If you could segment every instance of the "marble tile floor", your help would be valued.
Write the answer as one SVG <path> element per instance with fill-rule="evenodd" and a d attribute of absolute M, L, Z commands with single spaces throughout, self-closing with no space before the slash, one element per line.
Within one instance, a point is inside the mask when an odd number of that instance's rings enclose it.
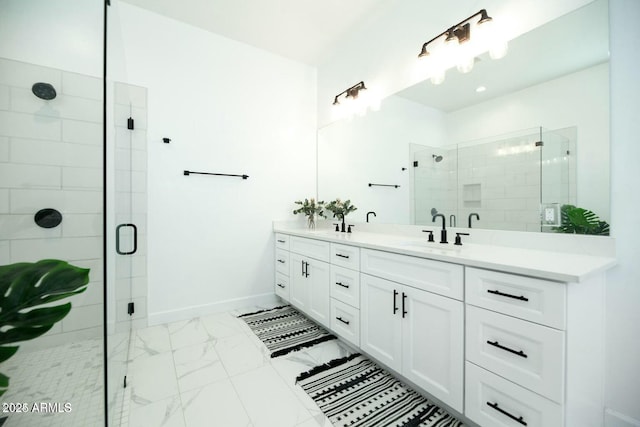
<path fill-rule="evenodd" d="M 212 427 L 331 427 L 330 423 L 310 397 L 294 382 L 297 375 L 327 361 L 350 354 L 354 351 L 337 339 L 276 358 L 271 359 L 266 348 L 237 315 L 259 309 L 251 308 L 213 315 L 138 330 L 134 332 L 128 375 L 130 390 L 130 401 L 128 405 L 128 419 L 123 419 L 122 425 L 132 427 Z"/>

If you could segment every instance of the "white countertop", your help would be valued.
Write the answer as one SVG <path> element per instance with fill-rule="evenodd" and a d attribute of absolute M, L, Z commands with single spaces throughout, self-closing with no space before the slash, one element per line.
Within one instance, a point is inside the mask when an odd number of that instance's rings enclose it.
<path fill-rule="evenodd" d="M 325 229 L 313 230 L 286 227 L 274 224 L 274 231 L 291 235 L 379 250 L 482 268 L 502 271 L 562 282 L 580 282 L 592 275 L 602 272 L 616 265 L 616 259 L 612 257 L 577 254 L 548 250 L 530 249 L 481 244 L 465 243 L 464 238 L 462 247 L 453 245 L 454 236 L 450 236 L 448 245 L 437 243 L 440 233 L 434 233 L 436 242 L 428 242 L 425 234 L 423 238 L 388 234 L 357 231 L 350 233 L 342 233 Z"/>

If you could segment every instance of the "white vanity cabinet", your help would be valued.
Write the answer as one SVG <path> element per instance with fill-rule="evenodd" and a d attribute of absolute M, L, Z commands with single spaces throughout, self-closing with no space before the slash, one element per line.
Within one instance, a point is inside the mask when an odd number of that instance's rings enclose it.
<path fill-rule="evenodd" d="M 360 248 L 331 242 L 330 290 L 331 302 L 331 329 L 341 337 L 357 347 L 360 346 L 360 276 L 359 272 L 360 264 Z"/>
<path fill-rule="evenodd" d="M 278 232 L 275 237 L 275 293 L 281 298 L 286 301 L 289 301 L 290 297 L 289 266 L 290 262 L 289 257 L 289 236 Z"/>
<path fill-rule="evenodd" d="M 295 306 L 306 313 L 314 320 L 326 327 L 330 327 L 330 289 L 329 282 L 330 276 L 329 253 L 330 246 L 328 242 L 291 236 L 290 241 L 290 297 L 289 301 Z"/>
<path fill-rule="evenodd" d="M 463 281 L 463 266 L 419 258 L 363 249 L 361 253 L 361 348 L 373 357 L 398 372 L 436 398 L 458 411 L 463 412 L 463 362 L 464 358 L 463 339 L 464 333 L 463 302 L 425 290 L 425 288 L 442 290 L 448 294 L 462 295 Z M 372 273 L 385 276 L 394 280 L 374 276 Z"/>

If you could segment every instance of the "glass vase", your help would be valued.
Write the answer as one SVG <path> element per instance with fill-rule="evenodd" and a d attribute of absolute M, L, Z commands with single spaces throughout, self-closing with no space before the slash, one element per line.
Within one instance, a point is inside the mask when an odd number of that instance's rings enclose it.
<path fill-rule="evenodd" d="M 315 214 L 312 214 L 307 217 L 308 227 L 308 228 L 312 230 L 315 229 Z"/>

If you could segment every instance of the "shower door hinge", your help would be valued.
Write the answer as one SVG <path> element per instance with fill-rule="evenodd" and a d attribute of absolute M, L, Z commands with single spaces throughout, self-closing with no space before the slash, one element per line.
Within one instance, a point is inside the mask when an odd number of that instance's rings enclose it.
<path fill-rule="evenodd" d="M 127 128 L 130 130 L 134 130 L 134 119 L 131 117 L 129 117 L 127 121 Z"/>
<path fill-rule="evenodd" d="M 124 378 L 123 383 L 124 388 L 126 388 L 127 384 L 127 378 L 125 374 Z"/>
<path fill-rule="evenodd" d="M 535 144 L 536 147 L 540 147 L 545 145 L 544 144 L 543 141 L 537 141 Z"/>
<path fill-rule="evenodd" d="M 129 315 L 130 315 L 134 314 L 135 310 L 134 309 L 134 302 L 129 302 L 128 304 L 127 311 Z"/>
<path fill-rule="evenodd" d="M 418 167 L 418 161 L 414 161 L 413 163 L 413 167 Z"/>

